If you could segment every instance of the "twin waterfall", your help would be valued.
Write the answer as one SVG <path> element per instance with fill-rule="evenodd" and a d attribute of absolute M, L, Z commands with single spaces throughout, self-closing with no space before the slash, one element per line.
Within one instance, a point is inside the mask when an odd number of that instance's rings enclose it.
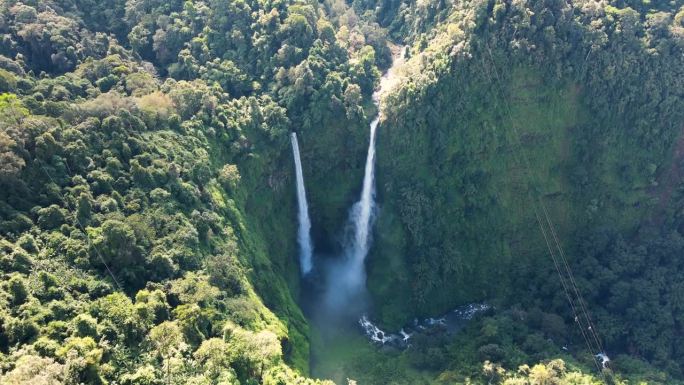
<path fill-rule="evenodd" d="M 340 273 L 342 280 L 341 284 L 345 286 L 347 290 L 358 291 L 362 289 L 365 281 L 364 261 L 370 246 L 370 231 L 375 203 L 374 171 L 375 165 L 375 132 L 380 120 L 377 116 L 370 125 L 370 140 L 365 167 L 365 172 L 360 199 L 351 207 L 349 219 L 349 227 L 352 233 L 345 245 L 344 256 L 345 254 L 344 268 Z M 291 138 L 295 167 L 297 191 L 299 228 L 298 229 L 298 242 L 300 249 L 300 268 L 302 276 L 306 276 L 313 269 L 313 246 L 310 234 L 311 222 L 309 217 L 307 200 L 297 135 L 293 131 Z"/>
<path fill-rule="evenodd" d="M 338 258 L 317 260 L 314 271 L 323 284 L 321 288 L 323 310 L 331 314 L 357 315 L 364 310 L 366 299 L 366 281 L 365 260 L 370 248 L 373 222 L 376 208 L 375 195 L 376 130 L 382 117 L 379 112 L 370 125 L 370 137 L 360 198 L 350 209 L 342 246 L 342 255 Z M 299 229 L 298 240 L 300 248 L 300 264 L 302 276 L 306 276 L 313 269 L 312 250 L 312 243 L 310 235 L 311 224 L 309 219 L 301 164 L 296 133 L 292 133 L 291 138 L 296 168 L 297 190 L 299 213 Z M 392 66 L 380 80 L 380 87 L 372 97 L 376 106 L 380 111 L 380 95 L 398 84 L 398 77 L 394 75 L 396 68 L 403 63 L 406 50 L 393 46 L 395 54 Z"/>
<path fill-rule="evenodd" d="M 297 192 L 298 206 L 298 219 L 299 223 L 298 236 L 298 241 L 300 248 L 300 268 L 303 276 L 307 275 L 312 269 L 313 265 L 312 258 L 313 247 L 310 234 L 311 224 L 308 212 L 308 205 L 307 201 L 299 149 L 297 135 L 293 132 L 291 135 L 291 141 L 295 164 Z"/>
<path fill-rule="evenodd" d="M 314 289 L 304 291 L 305 304 L 312 305 L 308 310 L 304 309 L 311 322 L 316 325 L 323 342 L 330 337 L 334 341 L 339 332 L 352 325 L 361 326 L 362 331 L 373 343 L 403 349 L 408 347 L 414 334 L 428 334 L 444 330 L 450 333 L 456 332 L 477 313 L 490 309 L 488 304 L 473 304 L 458 308 L 437 319 L 414 320 L 413 325 L 406 325 L 397 333 L 386 333 L 373 323 L 366 314 L 372 308 L 366 285 L 365 261 L 372 243 L 372 228 L 376 212 L 375 191 L 376 132 L 382 116 L 380 109 L 380 95 L 399 84 L 401 77 L 394 74 L 404 61 L 407 53 L 407 46 L 399 52 L 395 45 L 393 50 L 395 54 L 392 66 L 380 80 L 380 86 L 373 96 L 373 101 L 379 112 L 370 124 L 370 134 L 362 186 L 360 196 L 350 209 L 342 240 L 341 255 L 328 256 L 323 253 L 316 258 L 314 270 L 313 247 L 310 233 L 311 228 L 297 137 L 296 133 L 290 134 L 295 164 L 299 221 L 298 236 L 301 276 L 308 278 L 303 281 L 304 288 Z"/>

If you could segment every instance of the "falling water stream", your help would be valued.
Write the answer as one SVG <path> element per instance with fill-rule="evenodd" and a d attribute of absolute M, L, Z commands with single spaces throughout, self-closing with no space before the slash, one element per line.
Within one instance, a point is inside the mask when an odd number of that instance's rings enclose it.
<path fill-rule="evenodd" d="M 297 191 L 299 228 L 298 229 L 298 241 L 300 249 L 300 268 L 303 276 L 307 275 L 312 270 L 313 264 L 312 260 L 313 246 L 310 234 L 311 224 L 308 212 L 308 205 L 307 201 L 299 148 L 296 132 L 291 134 L 291 140 L 295 164 Z"/>
<path fill-rule="evenodd" d="M 298 143 L 296 133 L 291 133 L 291 140 L 296 169 L 299 229 L 298 228 L 299 257 L 302 277 L 306 277 L 303 296 L 315 297 L 313 308 L 315 312 L 326 314 L 326 318 L 338 321 L 342 319 L 357 320 L 367 310 L 366 279 L 365 261 L 372 243 L 372 228 L 376 211 L 375 192 L 376 134 L 382 116 L 380 103 L 381 95 L 398 84 L 395 69 L 403 63 L 406 50 L 396 47 L 392 66 L 382 77 L 377 91 L 373 95 L 373 100 L 378 112 L 369 125 L 369 139 L 363 179 L 359 198 L 350 208 L 343 236 L 340 253 L 331 258 L 322 255 L 314 256 L 312 251 L 311 230 Z"/>
<path fill-rule="evenodd" d="M 371 121 L 370 126 L 369 142 L 366 159 L 362 187 L 359 199 L 350 209 L 347 227 L 348 232 L 345 239 L 343 251 L 343 258 L 332 270 L 328 275 L 327 289 L 324 300 L 324 304 L 332 308 L 347 309 L 348 314 L 350 309 L 363 310 L 366 287 L 366 280 L 365 261 L 371 245 L 373 220 L 376 208 L 375 194 L 376 132 L 381 119 L 381 112 L 380 101 L 381 95 L 396 84 L 396 77 L 394 73 L 397 67 L 404 62 L 406 50 L 402 49 L 394 58 L 392 67 L 384 74 L 380 81 L 380 86 L 373 95 L 373 101 L 378 111 L 376 117 Z"/>
<path fill-rule="evenodd" d="M 350 211 L 349 220 L 350 227 L 353 229 L 353 235 L 346 246 L 345 255 L 346 259 L 346 271 L 343 272 L 346 281 L 345 285 L 351 294 L 356 294 L 365 287 L 365 259 L 368 253 L 370 245 L 372 220 L 375 208 L 375 185 L 374 181 L 375 157 L 375 145 L 376 131 L 379 121 L 379 117 L 377 117 L 370 123 L 370 139 L 365 167 L 365 172 L 360 199 L 355 203 Z"/>

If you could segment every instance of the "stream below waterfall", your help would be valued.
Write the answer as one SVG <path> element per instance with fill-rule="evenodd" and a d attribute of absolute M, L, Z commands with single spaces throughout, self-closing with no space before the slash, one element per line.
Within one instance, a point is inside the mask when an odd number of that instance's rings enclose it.
<path fill-rule="evenodd" d="M 414 319 L 413 323 L 402 328 L 396 333 L 388 333 L 382 330 L 369 319 L 367 315 L 362 315 L 358 322 L 363 332 L 370 341 L 378 345 L 385 346 L 389 346 L 402 349 L 410 346 L 411 340 L 415 334 L 440 332 L 451 334 L 458 332 L 461 329 L 476 315 L 491 309 L 491 305 L 479 304 L 471 304 L 459 307 L 449 312 L 438 318 Z"/>

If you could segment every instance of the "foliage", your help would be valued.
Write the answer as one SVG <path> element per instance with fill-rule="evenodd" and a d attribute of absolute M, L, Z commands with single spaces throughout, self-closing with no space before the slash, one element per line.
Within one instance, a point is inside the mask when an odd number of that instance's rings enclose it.
<path fill-rule="evenodd" d="M 672 159 L 684 119 L 681 113 L 682 96 L 675 85 L 681 83 L 682 52 L 672 31 L 675 5 L 644 5 L 639 9 L 593 2 L 494 2 L 415 5 L 416 39 L 409 39 L 411 58 L 403 68 L 399 86 L 385 97 L 378 144 L 378 187 L 383 206 L 378 217 L 378 233 L 369 268 L 370 288 L 380 306 L 379 317 L 396 329 L 415 315 L 437 315 L 458 304 L 484 300 L 499 300 L 507 307 L 522 302 L 529 304 L 562 302 L 557 281 L 536 221 L 543 202 L 574 267 L 589 261 L 577 251 L 579 235 L 589 230 L 609 225 L 628 235 L 650 216 L 662 216 L 673 186 L 659 186 L 678 158 Z M 397 26 L 404 26 L 408 11 L 397 14 Z M 549 288 L 531 298 L 529 286 Z M 629 316 L 604 321 L 626 323 Z M 531 278 L 528 271 L 544 272 Z M 582 291 L 598 292 L 589 285 Z M 592 297 L 591 309 L 599 304 Z"/>
<path fill-rule="evenodd" d="M 296 262 L 294 189 L 288 131 L 299 135 L 316 242 L 322 251 L 333 251 L 363 171 L 372 93 L 390 60 L 388 35 L 410 46 L 408 63 L 399 70 L 400 80 L 383 101 L 378 147 L 378 197 L 381 202 L 368 278 L 380 318 L 395 327 L 416 316 L 439 313 L 456 304 L 485 299 L 494 301 L 501 312 L 478 321 L 460 338 L 420 338 L 397 362 L 366 347 L 352 365 L 367 383 L 416 383 L 437 376 L 447 382 L 483 381 L 507 383 L 593 383 L 595 379 L 577 372 L 590 366 L 591 358 L 573 349 L 578 368 L 548 359 L 577 338 L 538 236 L 529 195 L 546 203 L 563 239 L 572 253 L 571 263 L 611 351 L 621 354 L 615 369 L 654 383 L 672 383 L 682 375 L 680 265 L 682 223 L 678 141 L 683 115 L 684 8 L 674 2 L 648 1 L 356 1 L 158 0 L 0 1 L 0 373 L 2 384 L 239 384 L 324 384 L 304 377 L 308 373 L 310 332 L 297 302 L 299 286 Z M 634 230 L 645 221 L 654 222 L 654 235 L 636 235 Z M 611 224 L 609 233 L 584 234 Z"/>
<path fill-rule="evenodd" d="M 0 322 L 1 382 L 166 384 L 171 383 L 315 383 L 302 377 L 308 370 L 308 328 L 293 298 L 297 287 L 293 229 L 289 224 L 294 207 L 282 186 L 291 178 L 287 133 L 292 130 L 339 134 L 351 124 L 363 129 L 362 97 L 368 97 L 377 76 L 376 63 L 365 61 L 365 73 L 350 74 L 358 49 L 342 47 L 323 7 L 316 2 L 204 1 L 52 1 L 0 2 L 0 165 L 0 277 Z M 344 89 L 359 89 L 358 81 L 369 86 L 343 106 Z M 258 200 L 265 199 L 284 209 L 274 212 Z M 339 125 L 327 131 L 321 127 L 333 120 Z M 35 357 L 38 372 L 25 365 Z M 268 222 L 279 228 L 275 233 L 261 224 Z M 230 341 L 222 329 L 231 324 Z M 322 101 L 334 104 L 314 109 Z"/>

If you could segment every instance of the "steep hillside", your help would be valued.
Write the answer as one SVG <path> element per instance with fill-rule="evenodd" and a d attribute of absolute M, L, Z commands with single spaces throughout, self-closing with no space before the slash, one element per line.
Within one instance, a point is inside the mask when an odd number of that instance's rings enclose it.
<path fill-rule="evenodd" d="M 580 285 L 598 317 L 598 327 L 605 331 L 609 351 L 633 351 L 679 369 L 679 332 L 662 341 L 653 333 L 637 332 L 655 328 L 668 334 L 672 323 L 647 321 L 644 313 L 655 311 L 679 324 L 682 314 L 676 299 L 682 292 L 676 287 L 663 288 L 655 297 L 634 297 L 632 315 L 616 319 L 617 299 L 647 283 L 660 286 L 660 279 L 652 277 L 633 282 L 608 256 L 596 259 L 604 246 L 595 243 L 597 231 L 641 243 L 655 238 L 675 249 L 681 235 L 671 233 L 679 225 L 677 197 L 670 196 L 673 180 L 665 177 L 671 170 L 677 141 L 684 126 L 682 84 L 682 10 L 676 4 L 636 8 L 602 2 L 491 2 L 459 3 L 441 10 L 438 5 L 415 4 L 415 15 L 434 15 L 414 24 L 418 30 L 409 40 L 412 54 L 399 87 L 385 99 L 386 120 L 381 124 L 378 153 L 380 209 L 375 247 L 370 258 L 369 286 L 377 302 L 377 316 L 395 329 L 417 316 L 441 314 L 457 305 L 475 301 L 489 301 L 503 307 L 519 304 L 525 309 L 540 308 L 563 315 L 569 323 L 572 318 L 536 220 L 535 209 L 541 212 L 540 200 L 547 207 L 574 269 L 581 270 Z M 670 274 L 681 275 L 679 267 L 664 262 L 644 268 L 648 271 L 665 268 Z M 636 230 L 650 228 L 648 237 Z M 658 258 L 647 252 L 639 258 Z M 615 329 L 629 330 L 620 336 Z"/>

